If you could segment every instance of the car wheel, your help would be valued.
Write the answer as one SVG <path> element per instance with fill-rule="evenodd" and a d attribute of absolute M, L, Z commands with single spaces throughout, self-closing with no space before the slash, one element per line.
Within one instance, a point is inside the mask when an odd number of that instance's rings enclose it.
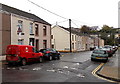
<path fill-rule="evenodd" d="M 24 67 L 27 63 L 26 59 L 22 59 L 21 63 Z"/>
<path fill-rule="evenodd" d="M 108 57 L 104 62 L 105 64 L 108 60 Z"/>
<path fill-rule="evenodd" d="M 60 60 L 60 56 L 57 56 L 57 60 Z"/>
<path fill-rule="evenodd" d="M 40 64 L 41 63 L 43 62 L 43 58 L 41 56 L 39 59 Z"/>
<path fill-rule="evenodd" d="M 51 61 L 52 60 L 52 56 L 49 56 L 49 61 Z"/>
<path fill-rule="evenodd" d="M 94 61 L 93 57 L 92 59 L 91 57 L 91 61 Z"/>

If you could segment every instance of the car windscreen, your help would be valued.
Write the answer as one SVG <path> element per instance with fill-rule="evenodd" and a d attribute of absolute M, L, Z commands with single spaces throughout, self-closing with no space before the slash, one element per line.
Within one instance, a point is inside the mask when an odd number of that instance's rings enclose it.
<path fill-rule="evenodd" d="M 110 46 L 104 46 L 104 48 L 113 48 Z"/>
<path fill-rule="evenodd" d="M 40 52 L 45 53 L 46 49 L 41 49 Z"/>
<path fill-rule="evenodd" d="M 106 54 L 106 52 L 102 50 L 94 50 L 93 53 L 100 54 Z"/>

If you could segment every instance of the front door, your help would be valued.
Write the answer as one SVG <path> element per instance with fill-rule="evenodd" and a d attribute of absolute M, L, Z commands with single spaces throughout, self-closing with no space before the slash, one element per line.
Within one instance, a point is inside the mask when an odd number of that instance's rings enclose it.
<path fill-rule="evenodd" d="M 40 40 L 36 39 L 36 50 L 39 50 L 39 41 Z"/>

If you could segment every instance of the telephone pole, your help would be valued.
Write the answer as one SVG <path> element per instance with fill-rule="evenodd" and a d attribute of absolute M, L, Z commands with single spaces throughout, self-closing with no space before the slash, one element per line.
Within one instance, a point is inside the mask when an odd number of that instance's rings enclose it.
<path fill-rule="evenodd" d="M 71 19 L 69 19 L 69 26 L 70 38 L 70 52 L 72 52 L 71 43 Z"/>

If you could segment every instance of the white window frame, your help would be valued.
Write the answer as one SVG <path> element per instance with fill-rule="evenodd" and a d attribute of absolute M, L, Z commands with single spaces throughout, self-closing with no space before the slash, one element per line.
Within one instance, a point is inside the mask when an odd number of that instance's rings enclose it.
<path fill-rule="evenodd" d="M 18 45 L 24 45 L 24 39 L 18 39 Z"/>
<path fill-rule="evenodd" d="M 30 23 L 30 34 L 33 34 L 33 23 Z"/>
<path fill-rule="evenodd" d="M 17 30 L 23 32 L 23 21 L 22 20 L 18 20 L 18 29 Z M 19 29 L 20 29 L 21 30 L 19 30 Z"/>

